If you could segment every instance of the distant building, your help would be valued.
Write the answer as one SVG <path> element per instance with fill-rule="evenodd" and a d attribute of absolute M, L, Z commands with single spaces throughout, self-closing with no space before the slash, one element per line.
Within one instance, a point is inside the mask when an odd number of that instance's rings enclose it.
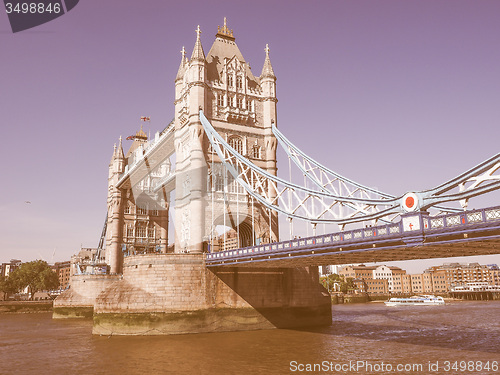
<path fill-rule="evenodd" d="M 215 252 L 231 250 L 240 248 L 239 244 L 238 233 L 233 228 L 223 234 L 213 239 L 213 243 L 211 248 L 211 252 Z"/>
<path fill-rule="evenodd" d="M 357 289 L 362 292 L 370 293 L 384 293 L 382 294 L 398 292 L 402 289 L 403 277 L 407 272 L 397 267 L 382 265 L 378 266 L 352 265 L 343 267 L 338 273 L 346 278 L 352 278 Z"/>
<path fill-rule="evenodd" d="M 445 283 L 447 291 L 449 291 L 451 286 L 462 285 L 471 282 L 490 282 L 491 275 L 488 266 L 477 263 L 462 264 L 458 263 L 449 263 L 439 266 L 435 266 L 431 267 L 424 272 L 444 276 Z M 440 281 L 444 280 L 440 277 Z"/>
<path fill-rule="evenodd" d="M 12 272 L 22 264 L 21 260 L 15 259 L 11 259 L 10 262 L 6 263 L 2 263 L 0 266 L 0 276 L 8 277 L 11 272 Z"/>
<path fill-rule="evenodd" d="M 329 275 L 332 274 L 339 274 L 339 270 L 343 267 L 336 265 L 324 265 L 319 267 L 320 275 L 323 276 Z"/>
<path fill-rule="evenodd" d="M 434 293 L 445 293 L 449 291 L 450 289 L 450 283 L 446 276 L 446 272 L 443 270 L 437 270 L 430 273 L 432 278 L 432 288 Z"/>
<path fill-rule="evenodd" d="M 487 266 L 489 270 L 490 275 L 489 282 L 490 285 L 500 285 L 500 268 L 495 264 L 489 264 Z"/>
<path fill-rule="evenodd" d="M 64 262 L 57 262 L 52 266 L 51 267 L 54 272 L 58 275 L 60 285 L 60 289 L 65 289 L 69 286 L 71 273 L 71 263 L 70 261 L 66 261 Z"/>
<path fill-rule="evenodd" d="M 452 287 L 474 283 L 486 283 L 490 285 L 500 285 L 500 269 L 497 264 L 481 265 L 477 263 L 462 264 L 458 263 L 450 263 L 431 267 L 420 274 L 407 274 L 406 271 L 398 267 L 382 265 L 378 266 L 352 265 L 345 266 L 337 273 L 353 279 L 357 289 L 360 291 L 370 293 L 389 293 L 422 294 L 445 293 L 449 292 Z"/>
<path fill-rule="evenodd" d="M 384 278 L 385 279 L 366 279 L 365 281 L 366 289 L 365 291 L 370 294 L 374 294 L 378 293 L 383 294 L 387 294 L 389 291 L 389 287 L 388 280 Z"/>
<path fill-rule="evenodd" d="M 411 283 L 411 275 L 407 274 L 406 275 L 406 271 L 402 270 L 404 273 L 397 273 L 393 275 L 393 288 L 392 292 L 395 293 L 403 293 L 408 294 L 412 292 Z"/>
<path fill-rule="evenodd" d="M 364 265 L 348 265 L 350 266 L 346 266 L 339 271 L 339 275 L 341 275 L 347 278 L 349 277 L 353 279 L 369 279 L 367 278 L 373 279 L 373 271 L 377 267 L 371 266 L 368 267 Z"/>

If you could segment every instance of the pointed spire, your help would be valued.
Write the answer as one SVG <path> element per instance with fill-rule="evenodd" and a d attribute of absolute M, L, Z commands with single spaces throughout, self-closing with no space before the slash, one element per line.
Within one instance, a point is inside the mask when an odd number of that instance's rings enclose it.
<path fill-rule="evenodd" d="M 264 64 L 260 78 L 268 77 L 271 78 L 276 78 L 270 61 L 269 54 L 270 49 L 269 48 L 268 44 L 266 44 L 266 48 L 265 49 L 266 55 Z"/>
<path fill-rule="evenodd" d="M 124 157 L 124 155 L 122 143 L 122 136 L 120 136 L 119 140 L 119 144 L 116 156 L 123 159 Z M 115 145 L 116 147 L 116 144 Z"/>
<path fill-rule="evenodd" d="M 183 45 L 181 52 L 180 50 L 182 56 L 181 58 L 181 62 L 176 76 L 175 81 L 182 79 L 186 68 L 187 63 L 186 52 L 186 51 Z"/>
<path fill-rule="evenodd" d="M 200 37 L 201 32 L 199 24 L 196 30 L 197 36 L 197 37 L 191 58 L 191 60 L 198 60 L 205 61 L 205 56 L 201 42 Z"/>
<path fill-rule="evenodd" d="M 116 158 L 116 155 L 117 147 L 115 142 L 114 147 L 113 153 L 110 163 L 111 166 Z"/>

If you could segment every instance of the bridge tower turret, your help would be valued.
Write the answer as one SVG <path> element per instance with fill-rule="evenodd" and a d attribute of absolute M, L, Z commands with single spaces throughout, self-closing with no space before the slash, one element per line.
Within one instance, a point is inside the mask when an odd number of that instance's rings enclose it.
<path fill-rule="evenodd" d="M 203 147 L 203 131 L 199 116 L 199 110 L 205 110 L 206 94 L 206 61 L 200 37 L 201 33 L 199 25 L 196 31 L 197 37 L 190 61 L 186 61 L 184 48 L 181 64 L 176 80 L 175 123 L 176 172 L 176 188 L 175 209 L 176 227 L 175 252 L 203 253 L 205 207 L 204 203 L 206 174 L 206 164 Z"/>
<path fill-rule="evenodd" d="M 270 61 L 269 52 L 270 50 L 268 44 L 266 44 L 265 52 L 266 54 L 264 63 L 260 78 L 263 97 L 262 101 L 263 101 L 264 139 L 266 155 L 267 171 L 276 177 L 277 173 L 276 153 L 277 141 L 272 132 L 272 126 L 277 126 L 277 115 L 276 106 L 277 102 L 276 93 L 276 77 Z M 277 228 L 278 215 L 274 212 L 270 212 L 272 225 L 270 226 Z M 269 190 L 269 195 L 271 199 L 275 198 L 278 192 Z M 278 239 L 278 233 L 275 233 L 275 239 Z"/>
<path fill-rule="evenodd" d="M 108 212 L 106 255 L 106 262 L 110 267 L 110 273 L 121 273 L 123 260 L 122 257 L 121 244 L 123 221 L 122 194 L 122 190 L 116 186 L 121 173 L 123 173 L 125 166 L 125 158 L 122 145 L 122 137 L 117 148 L 115 143 L 113 155 L 109 166 L 108 185 L 108 196 L 107 200 Z"/>
<path fill-rule="evenodd" d="M 224 169 L 215 151 L 210 149 L 199 118 L 200 108 L 214 126 L 237 151 L 265 170 L 276 175 L 276 140 L 270 128 L 276 123 L 276 78 L 269 57 L 269 50 L 267 46 L 263 70 L 260 78 L 254 75 L 235 42 L 235 38 L 224 18 L 224 25 L 218 28 L 215 41 L 206 56 L 202 46 L 199 26 L 196 31 L 197 37 L 190 60 L 186 59 L 183 47 L 181 61 L 175 81 L 175 130 L 176 170 L 175 216 L 176 235 L 175 252 L 202 252 L 216 234 L 215 227 L 222 224 L 237 232 L 239 247 L 278 240 L 277 217 L 266 210 L 251 200 Z"/>

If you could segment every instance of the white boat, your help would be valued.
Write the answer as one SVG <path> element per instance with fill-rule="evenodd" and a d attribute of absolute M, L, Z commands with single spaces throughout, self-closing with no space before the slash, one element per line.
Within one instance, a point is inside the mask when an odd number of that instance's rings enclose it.
<path fill-rule="evenodd" d="M 385 305 L 390 306 L 412 305 L 417 306 L 423 306 L 444 305 L 445 303 L 443 297 L 431 295 L 422 295 L 418 296 L 414 296 L 406 298 L 391 298 L 385 302 Z"/>

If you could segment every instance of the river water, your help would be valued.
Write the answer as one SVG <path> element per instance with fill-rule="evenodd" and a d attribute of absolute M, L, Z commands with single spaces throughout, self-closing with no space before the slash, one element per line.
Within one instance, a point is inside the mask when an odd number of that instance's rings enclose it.
<path fill-rule="evenodd" d="M 381 303 L 333 305 L 333 326 L 301 330 L 277 330 L 152 337 L 91 336 L 91 321 L 71 320 L 52 320 L 49 313 L 17 314 L 0 314 L 0 374 L 109 374 L 113 375 L 144 374 L 346 374 L 500 374 L 500 370 L 495 365 L 500 363 L 500 301 L 456 301 L 443 306 L 387 307 Z"/>

